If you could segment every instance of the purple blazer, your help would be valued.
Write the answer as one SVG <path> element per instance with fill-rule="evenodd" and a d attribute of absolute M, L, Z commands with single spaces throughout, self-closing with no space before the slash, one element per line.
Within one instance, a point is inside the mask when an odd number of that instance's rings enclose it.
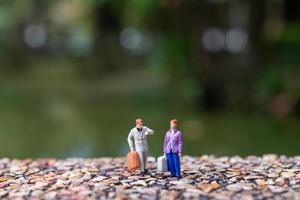
<path fill-rule="evenodd" d="M 173 140 L 173 147 L 172 152 L 175 153 L 181 153 L 182 151 L 182 134 L 179 130 L 175 129 L 175 133 Z M 170 142 L 171 140 L 171 129 L 169 129 L 166 133 L 164 141 L 164 153 L 170 153 L 171 147 L 172 146 Z"/>

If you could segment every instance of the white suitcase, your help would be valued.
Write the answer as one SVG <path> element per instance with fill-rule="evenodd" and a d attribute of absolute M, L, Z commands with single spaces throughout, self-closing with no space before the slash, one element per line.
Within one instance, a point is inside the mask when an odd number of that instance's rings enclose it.
<path fill-rule="evenodd" d="M 160 156 L 159 158 L 158 156 L 157 163 L 157 171 L 160 172 L 166 172 L 168 170 L 167 167 L 167 160 L 166 156 Z"/>

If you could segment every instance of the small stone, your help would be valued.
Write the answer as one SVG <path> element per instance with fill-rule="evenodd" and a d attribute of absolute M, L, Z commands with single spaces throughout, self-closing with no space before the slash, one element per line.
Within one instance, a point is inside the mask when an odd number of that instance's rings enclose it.
<path fill-rule="evenodd" d="M 296 174 L 292 172 L 283 172 L 280 174 L 283 178 L 287 178 L 294 177 Z"/>
<path fill-rule="evenodd" d="M 32 190 L 31 196 L 34 197 L 39 197 L 43 196 L 44 192 L 40 190 L 34 190 L 33 192 Z"/>
<path fill-rule="evenodd" d="M 9 198 L 24 198 L 29 195 L 29 191 L 23 190 L 25 191 L 14 191 L 9 193 Z"/>
<path fill-rule="evenodd" d="M 103 180 L 108 179 L 108 177 L 104 176 L 98 176 L 92 179 L 92 181 L 94 181 L 99 182 Z"/>
<path fill-rule="evenodd" d="M 260 179 L 256 179 L 258 180 L 255 180 L 256 184 L 260 186 L 265 186 L 269 184 L 264 180 Z"/>
<path fill-rule="evenodd" d="M 175 191 L 162 190 L 160 194 L 160 199 L 165 200 L 173 200 L 177 199 L 177 198 L 179 194 L 179 192 Z"/>
<path fill-rule="evenodd" d="M 276 178 L 280 175 L 279 174 L 275 173 L 271 173 L 267 175 L 269 178 Z"/>
<path fill-rule="evenodd" d="M 215 182 L 211 183 L 200 183 L 196 186 L 205 192 L 208 193 L 221 187 L 221 185 Z"/>
<path fill-rule="evenodd" d="M 287 189 L 282 187 L 274 186 L 270 186 L 270 190 L 274 193 L 281 193 L 286 191 Z"/>
<path fill-rule="evenodd" d="M 87 190 L 83 190 L 81 191 L 80 192 L 79 190 L 78 195 L 87 196 L 91 195 L 92 193 L 92 191 Z"/>
<path fill-rule="evenodd" d="M 228 178 L 232 178 L 233 177 L 240 176 L 241 174 L 242 173 L 238 171 L 236 172 L 228 172 L 224 175 Z"/>
<path fill-rule="evenodd" d="M 136 185 L 147 186 L 147 183 L 146 182 L 142 180 L 137 180 L 139 181 L 131 182 L 130 185 Z"/>
<path fill-rule="evenodd" d="M 227 188 L 230 192 L 231 191 L 237 192 L 241 190 L 243 188 L 238 184 L 233 184 L 226 186 L 226 190 Z"/>
<path fill-rule="evenodd" d="M 251 175 L 243 177 L 243 179 L 248 180 L 252 180 L 259 179 L 262 177 L 254 175 Z"/>
<path fill-rule="evenodd" d="M 111 179 L 119 181 L 121 179 L 120 176 L 111 176 Z"/>
<path fill-rule="evenodd" d="M 252 183 L 241 183 L 240 185 L 242 189 L 243 190 L 247 191 L 248 190 L 253 190 L 254 186 L 254 184 Z"/>
<path fill-rule="evenodd" d="M 72 174 L 68 177 L 69 179 L 70 180 L 77 180 L 81 178 L 82 177 L 82 173 L 74 173 L 76 174 Z"/>
<path fill-rule="evenodd" d="M 156 182 L 155 180 L 151 181 L 147 184 L 150 186 L 154 185 Z"/>
<path fill-rule="evenodd" d="M 2 190 L 0 190 L 0 198 L 2 198 L 8 195 L 8 191 Z"/>
<path fill-rule="evenodd" d="M 245 192 L 241 193 L 241 197 L 240 195 L 241 198 L 239 199 L 246 200 L 254 200 L 255 199 L 251 193 L 248 193 Z"/>
<path fill-rule="evenodd" d="M 117 194 L 115 199 L 120 200 L 128 200 L 129 199 L 127 195 L 123 193 L 119 193 Z"/>
<path fill-rule="evenodd" d="M 276 179 L 275 182 L 276 184 L 280 185 L 284 185 L 285 183 L 285 179 L 282 177 L 280 177 Z"/>
<path fill-rule="evenodd" d="M 187 191 L 183 193 L 184 200 L 185 199 L 198 199 L 200 195 L 198 194 L 200 193 L 189 192 Z"/>
<path fill-rule="evenodd" d="M 200 189 L 194 188 L 188 188 L 187 187 L 186 192 L 192 193 L 203 194 L 203 193 Z"/>
<path fill-rule="evenodd" d="M 268 185 L 274 185 L 275 183 L 273 179 L 268 179 L 267 182 Z"/>
<path fill-rule="evenodd" d="M 113 186 L 114 185 L 116 185 L 120 183 L 120 181 L 118 180 L 111 179 L 107 179 L 102 182 L 107 183 Z"/>
<path fill-rule="evenodd" d="M 279 157 L 277 155 L 273 154 L 265 154 L 267 155 L 263 155 L 263 159 L 267 161 L 274 161 Z"/>
<path fill-rule="evenodd" d="M 16 180 L 14 178 L 10 177 L 0 177 L 0 182 L 4 182 L 12 180 Z"/>

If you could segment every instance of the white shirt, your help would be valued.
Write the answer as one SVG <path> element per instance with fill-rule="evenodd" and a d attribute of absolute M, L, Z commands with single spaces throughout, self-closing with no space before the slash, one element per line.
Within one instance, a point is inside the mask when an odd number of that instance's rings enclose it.
<path fill-rule="evenodd" d="M 170 142 L 171 146 L 172 151 L 173 149 L 173 142 L 175 133 L 174 129 L 171 129 L 171 140 Z"/>
<path fill-rule="evenodd" d="M 149 135 L 153 135 L 154 133 L 154 131 L 149 128 L 143 125 L 142 130 L 140 133 L 136 127 L 132 128 L 129 134 L 127 139 L 128 141 L 129 146 L 131 150 L 142 151 L 148 151 L 147 136 Z"/>

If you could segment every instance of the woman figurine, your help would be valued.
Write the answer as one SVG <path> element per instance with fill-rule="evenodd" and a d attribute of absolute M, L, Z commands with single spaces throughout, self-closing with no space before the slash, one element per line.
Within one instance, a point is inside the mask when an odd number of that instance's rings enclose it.
<path fill-rule="evenodd" d="M 167 165 L 172 177 L 177 177 L 177 180 L 179 180 L 181 176 L 180 165 L 180 158 L 182 151 L 182 133 L 178 130 L 176 129 L 178 122 L 175 118 L 170 121 L 170 128 L 166 133 L 164 141 L 164 152 L 167 158 Z"/>

